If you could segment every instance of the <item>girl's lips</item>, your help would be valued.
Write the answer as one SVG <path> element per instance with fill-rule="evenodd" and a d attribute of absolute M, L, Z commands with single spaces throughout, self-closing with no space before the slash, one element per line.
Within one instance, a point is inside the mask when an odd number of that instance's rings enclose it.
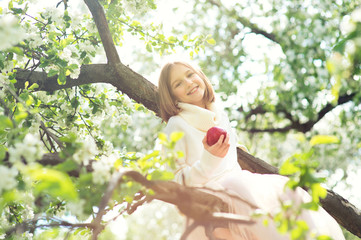
<path fill-rule="evenodd" d="M 194 87 L 187 95 L 191 95 L 197 91 L 198 90 L 198 86 Z"/>

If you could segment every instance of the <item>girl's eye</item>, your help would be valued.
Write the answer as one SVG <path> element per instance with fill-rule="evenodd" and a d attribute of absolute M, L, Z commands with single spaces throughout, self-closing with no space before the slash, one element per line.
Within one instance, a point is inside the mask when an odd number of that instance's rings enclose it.
<path fill-rule="evenodd" d="M 188 73 L 188 77 L 192 77 L 194 73 L 190 73 L 189 75 Z"/>
<path fill-rule="evenodd" d="M 175 87 L 179 87 L 181 84 L 181 82 L 177 82 L 179 83 L 176 83 Z"/>

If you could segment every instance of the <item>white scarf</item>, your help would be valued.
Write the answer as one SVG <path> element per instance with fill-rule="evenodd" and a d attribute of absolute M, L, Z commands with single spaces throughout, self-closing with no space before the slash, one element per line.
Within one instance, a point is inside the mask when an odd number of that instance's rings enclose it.
<path fill-rule="evenodd" d="M 215 126 L 218 125 L 221 119 L 221 113 L 220 108 L 216 106 L 217 105 L 213 102 L 209 105 L 209 110 L 192 104 L 184 103 L 180 102 L 179 104 L 178 102 L 178 107 L 182 109 L 182 110 L 179 114 L 187 123 L 201 131 L 205 132 L 210 128 Z"/>

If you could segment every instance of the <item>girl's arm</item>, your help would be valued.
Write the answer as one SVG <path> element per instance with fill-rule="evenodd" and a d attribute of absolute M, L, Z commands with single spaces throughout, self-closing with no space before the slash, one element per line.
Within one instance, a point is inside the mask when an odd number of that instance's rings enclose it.
<path fill-rule="evenodd" d="M 207 151 L 206 149 L 201 147 L 199 148 L 195 147 L 195 144 L 186 140 L 186 137 L 184 137 L 178 141 L 175 146 L 175 151 L 181 151 L 184 153 L 184 157 L 176 160 L 175 181 L 181 184 L 189 185 L 193 185 L 204 184 L 208 182 L 212 173 L 222 161 L 223 158 L 222 155 L 217 156 L 212 154 L 212 150 L 218 149 L 219 151 L 219 146 L 217 147 L 213 145 L 211 151 Z M 180 123 L 174 120 L 169 122 L 165 130 L 166 134 L 170 135 L 173 132 L 183 132 L 187 135 L 187 129 Z M 198 159 L 192 164 L 189 164 L 190 154 L 194 154 L 194 151 L 201 151 L 200 158 Z"/>

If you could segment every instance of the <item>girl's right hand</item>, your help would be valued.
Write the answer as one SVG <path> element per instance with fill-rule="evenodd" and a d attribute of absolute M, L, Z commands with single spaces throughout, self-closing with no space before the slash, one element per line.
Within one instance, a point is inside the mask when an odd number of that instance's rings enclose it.
<path fill-rule="evenodd" d="M 228 152 L 230 146 L 229 139 L 229 134 L 227 134 L 225 140 L 223 135 L 222 134 L 218 141 L 214 145 L 210 146 L 207 143 L 207 138 L 206 135 L 202 141 L 204 148 L 213 155 L 222 158 L 224 158 Z M 223 141 L 224 139 L 224 143 Z"/>

